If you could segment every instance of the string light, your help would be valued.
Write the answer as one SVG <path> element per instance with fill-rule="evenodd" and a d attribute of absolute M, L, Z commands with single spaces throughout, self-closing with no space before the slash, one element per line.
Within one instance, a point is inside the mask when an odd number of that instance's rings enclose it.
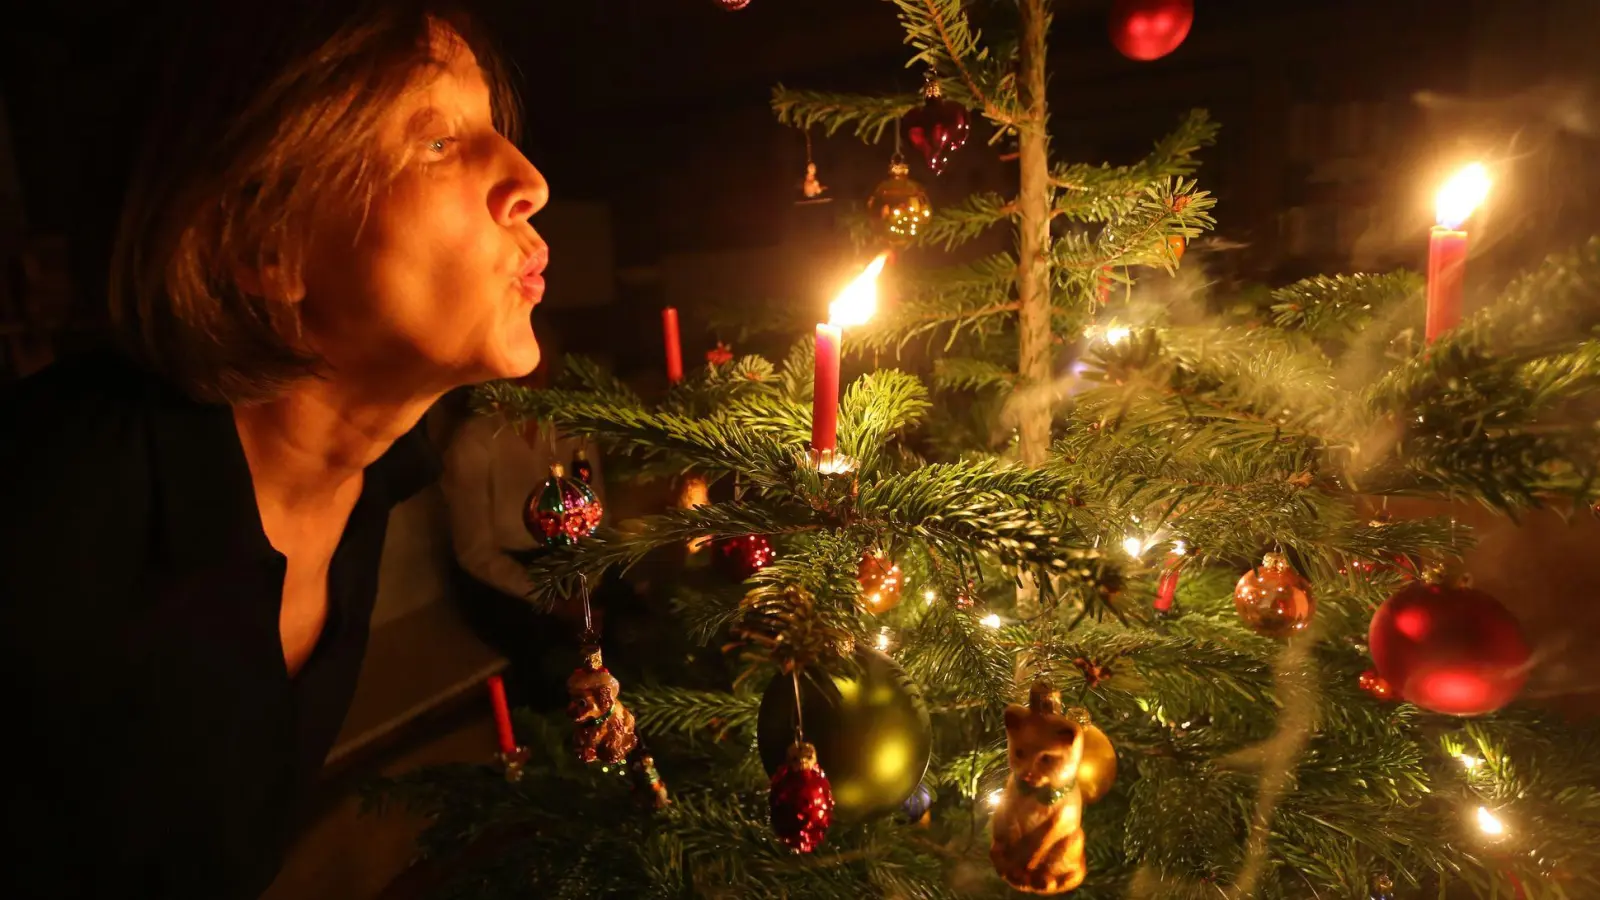
<path fill-rule="evenodd" d="M 1461 763 L 1466 770 L 1473 771 L 1485 762 L 1480 758 L 1468 754 L 1462 753 L 1455 756 Z"/>
<path fill-rule="evenodd" d="M 889 650 L 892 642 L 890 629 L 886 626 L 881 628 L 876 638 L 875 645 L 878 650 L 885 652 Z"/>
<path fill-rule="evenodd" d="M 933 605 L 936 601 L 938 596 L 936 590 L 930 587 L 925 589 L 923 593 L 923 597 L 927 605 Z"/>
<path fill-rule="evenodd" d="M 992 808 L 997 808 L 1003 800 L 1003 789 L 997 789 L 990 792 L 987 796 L 987 803 Z"/>
<path fill-rule="evenodd" d="M 1173 556 L 1184 556 L 1187 552 L 1187 547 L 1185 542 L 1181 539 L 1174 542 L 1170 551 Z"/>
<path fill-rule="evenodd" d="M 1107 327 L 1104 334 L 1107 344 L 1116 345 L 1129 338 L 1131 331 L 1130 327 L 1119 325 Z"/>
<path fill-rule="evenodd" d="M 999 615 L 994 613 L 983 616 L 980 622 L 982 625 L 991 629 L 998 629 L 1002 626 L 1002 621 Z"/>
<path fill-rule="evenodd" d="M 1146 543 L 1143 538 L 1132 536 L 1127 536 L 1122 543 L 1123 550 L 1129 555 L 1136 558 L 1141 556 L 1145 549 Z"/>
<path fill-rule="evenodd" d="M 1504 823 L 1493 813 L 1483 806 L 1477 808 L 1476 817 L 1478 827 L 1484 834 L 1495 837 L 1504 835 L 1506 831 Z"/>

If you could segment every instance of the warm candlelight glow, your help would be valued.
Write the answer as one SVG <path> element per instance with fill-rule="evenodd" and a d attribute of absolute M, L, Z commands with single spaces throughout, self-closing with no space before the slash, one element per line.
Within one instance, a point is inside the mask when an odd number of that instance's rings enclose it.
<path fill-rule="evenodd" d="M 1476 817 L 1478 826 L 1484 834 L 1492 836 L 1499 836 L 1504 834 L 1506 829 L 1502 821 L 1485 807 L 1481 806 L 1477 809 Z"/>
<path fill-rule="evenodd" d="M 1458 229 L 1472 213 L 1486 198 L 1491 182 L 1486 168 L 1481 163 L 1472 163 L 1454 174 L 1441 188 L 1436 197 L 1436 221 L 1440 226 L 1451 229 Z"/>
<path fill-rule="evenodd" d="M 1004 794 L 1003 790 L 997 789 L 990 792 L 987 797 L 988 805 L 992 808 L 997 808 L 1003 800 Z"/>
<path fill-rule="evenodd" d="M 829 310 L 830 315 L 829 324 L 841 327 L 865 324 L 875 313 L 877 301 L 876 281 L 887 260 L 888 253 L 881 253 L 846 287 L 830 305 Z"/>

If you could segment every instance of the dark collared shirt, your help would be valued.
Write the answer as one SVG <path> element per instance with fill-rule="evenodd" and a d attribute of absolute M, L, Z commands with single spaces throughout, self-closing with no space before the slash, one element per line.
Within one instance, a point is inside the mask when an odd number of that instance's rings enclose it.
<path fill-rule="evenodd" d="M 286 559 L 269 545 L 260 522 L 249 471 L 229 408 L 200 404 L 116 358 L 100 357 L 54 367 L 0 394 L 0 663 L 7 703 L 4 744 L 10 748 L 0 865 L 0 897 L 255 897 L 271 882 L 281 862 L 295 806 L 304 798 L 343 723 L 364 654 L 389 510 L 438 475 L 438 464 L 418 426 L 366 470 L 364 487 L 331 563 L 326 627 L 310 659 L 292 680 L 287 673 L 278 626 Z"/>

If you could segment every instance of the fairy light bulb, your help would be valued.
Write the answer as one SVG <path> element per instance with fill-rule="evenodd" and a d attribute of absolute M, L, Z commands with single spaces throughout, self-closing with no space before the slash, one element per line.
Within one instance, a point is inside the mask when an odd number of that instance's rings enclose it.
<path fill-rule="evenodd" d="M 1476 812 L 1477 825 L 1484 834 L 1493 837 L 1503 836 L 1506 832 L 1506 828 L 1502 820 L 1484 806 L 1479 806 Z"/>
<path fill-rule="evenodd" d="M 991 629 L 998 629 L 1002 626 L 1002 621 L 999 615 L 994 613 L 989 613 L 980 619 L 980 623 L 984 626 Z"/>
<path fill-rule="evenodd" d="M 990 792 L 987 796 L 986 800 L 990 808 L 997 808 L 1003 800 L 1003 789 L 997 789 Z"/>
<path fill-rule="evenodd" d="M 1184 556 L 1188 551 L 1186 544 L 1183 540 L 1178 540 L 1174 542 L 1170 552 L 1175 556 Z"/>
<path fill-rule="evenodd" d="M 1128 339 L 1131 334 L 1131 330 L 1128 326 L 1116 325 L 1106 328 L 1104 335 L 1106 342 L 1112 345 L 1116 345 Z"/>
<path fill-rule="evenodd" d="M 875 643 L 876 649 L 882 652 L 887 652 L 890 648 L 892 644 L 892 640 L 891 633 L 888 627 L 882 627 L 876 637 Z"/>
<path fill-rule="evenodd" d="M 931 588 L 926 588 L 923 593 L 923 597 L 927 605 L 933 605 L 937 599 L 937 593 L 935 589 Z"/>
<path fill-rule="evenodd" d="M 1145 543 L 1144 539 L 1134 536 L 1128 536 L 1123 540 L 1122 545 L 1125 552 L 1129 555 L 1137 558 L 1143 554 L 1145 547 Z"/>
<path fill-rule="evenodd" d="M 1466 770 L 1473 771 L 1485 762 L 1480 758 L 1465 753 L 1457 754 L 1457 758 Z"/>

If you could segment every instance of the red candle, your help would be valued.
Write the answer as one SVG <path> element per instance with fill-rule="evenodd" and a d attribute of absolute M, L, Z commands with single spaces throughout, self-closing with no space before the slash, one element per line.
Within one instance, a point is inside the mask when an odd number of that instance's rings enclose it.
<path fill-rule="evenodd" d="M 816 326 L 813 411 L 812 447 L 816 452 L 836 450 L 842 332 L 840 326 L 820 323 Z"/>
<path fill-rule="evenodd" d="M 683 370 L 678 317 L 677 309 L 671 307 L 667 307 L 662 310 L 667 376 L 670 382 L 676 384 L 683 379 Z"/>
<path fill-rule="evenodd" d="M 1427 291 L 1426 340 L 1430 344 L 1443 334 L 1455 328 L 1460 323 L 1465 266 L 1468 244 L 1466 232 L 1435 225 L 1430 233 L 1427 278 Z"/>
<path fill-rule="evenodd" d="M 1163 571 L 1158 584 L 1157 595 L 1152 607 L 1158 612 L 1165 613 L 1172 609 L 1179 580 L 1181 555 L 1174 553 L 1166 558 Z"/>
<path fill-rule="evenodd" d="M 871 319 L 876 307 L 876 279 L 887 261 L 888 253 L 884 252 L 875 258 L 860 275 L 853 279 L 830 305 L 830 322 L 817 324 L 814 379 L 812 449 L 817 453 L 836 451 L 842 333 L 843 326 L 863 324 Z"/>
<path fill-rule="evenodd" d="M 1439 191 L 1436 200 L 1436 225 L 1430 233 L 1426 297 L 1426 341 L 1430 343 L 1457 326 L 1461 319 L 1465 264 L 1468 250 L 1468 234 L 1459 228 L 1487 195 L 1490 182 L 1484 166 L 1474 163 L 1452 176 Z"/>
<path fill-rule="evenodd" d="M 500 751 L 504 754 L 510 755 L 516 748 L 515 738 L 513 733 L 510 714 L 502 678 L 498 675 L 488 677 L 488 685 L 495 716 Z"/>

